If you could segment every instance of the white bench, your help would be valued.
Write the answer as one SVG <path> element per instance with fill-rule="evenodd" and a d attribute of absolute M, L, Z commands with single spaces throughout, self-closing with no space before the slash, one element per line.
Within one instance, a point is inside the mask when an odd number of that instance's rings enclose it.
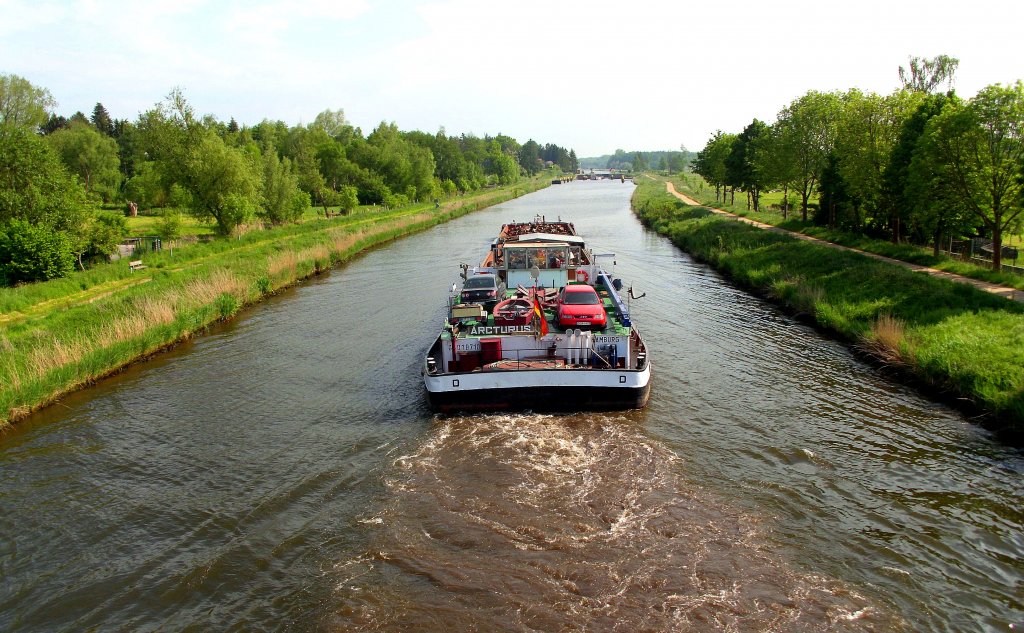
<path fill-rule="evenodd" d="M 137 260 L 129 262 L 129 267 L 132 273 L 138 270 L 145 269 L 146 267 L 141 260 Z"/>

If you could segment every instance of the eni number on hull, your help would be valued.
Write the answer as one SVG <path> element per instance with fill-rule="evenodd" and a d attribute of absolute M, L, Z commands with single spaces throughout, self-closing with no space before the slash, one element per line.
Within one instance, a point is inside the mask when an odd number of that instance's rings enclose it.
<path fill-rule="evenodd" d="M 504 224 L 479 266 L 462 265 L 463 289 L 453 285 L 444 326 L 424 358 L 422 371 L 431 408 L 441 412 L 507 410 L 564 411 L 644 408 L 650 395 L 651 364 L 645 342 L 629 317 L 629 307 L 620 294 L 623 284 L 604 270 L 597 260 L 605 255 L 594 255 L 569 221 L 548 221 L 539 215 L 534 221 Z"/>

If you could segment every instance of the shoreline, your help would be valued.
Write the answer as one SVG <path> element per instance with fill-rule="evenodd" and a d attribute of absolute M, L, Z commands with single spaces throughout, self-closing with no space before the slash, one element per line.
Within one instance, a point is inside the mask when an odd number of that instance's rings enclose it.
<path fill-rule="evenodd" d="M 64 298 L 43 300 L 44 309 L 4 312 L 0 343 L 8 358 L 0 369 L 0 436 L 34 413 L 59 402 L 61 398 L 147 360 L 200 334 L 216 323 L 233 319 L 241 309 L 257 304 L 278 291 L 329 270 L 374 247 L 550 186 L 550 178 L 536 178 L 450 200 L 436 209 L 403 211 L 365 218 L 350 218 L 348 222 L 319 221 L 304 232 L 287 226 L 276 236 L 265 232 L 250 243 L 214 245 L 211 252 L 170 269 L 160 263 L 138 276 L 118 280 L 116 290 L 72 303 Z"/>
<path fill-rule="evenodd" d="M 691 205 L 671 193 L 661 181 L 642 181 L 634 193 L 632 209 L 644 225 L 671 240 L 676 246 L 714 268 L 741 287 L 783 308 L 787 313 L 846 345 L 854 355 L 912 388 L 972 416 L 972 421 L 1018 446 L 1024 441 L 1024 372 L 1017 353 L 1024 344 L 1024 306 L 1012 299 L 943 278 L 924 275 L 894 263 L 844 247 L 840 250 L 789 235 L 784 230 L 768 231 L 708 210 L 705 205 Z"/>

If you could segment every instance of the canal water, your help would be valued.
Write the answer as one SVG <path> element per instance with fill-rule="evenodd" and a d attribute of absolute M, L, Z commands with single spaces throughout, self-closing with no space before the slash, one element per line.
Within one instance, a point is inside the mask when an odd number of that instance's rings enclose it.
<path fill-rule="evenodd" d="M 961 416 L 886 379 L 840 346 L 741 291 L 640 225 L 629 211 L 630 183 L 578 182 L 550 188 L 385 246 L 242 313 L 236 321 L 64 400 L 0 438 L 0 630 L 9 631 L 448 631 L 1005 631 L 1024 620 L 1024 459 Z M 650 406 L 643 411 L 560 416 L 529 414 L 432 417 L 418 372 L 421 355 L 441 326 L 446 291 L 457 278 L 459 262 L 476 262 L 503 221 L 531 219 L 536 213 L 571 220 L 600 252 L 615 252 L 615 272 L 645 298 L 632 301 L 632 315 L 648 339 L 655 376 Z"/>

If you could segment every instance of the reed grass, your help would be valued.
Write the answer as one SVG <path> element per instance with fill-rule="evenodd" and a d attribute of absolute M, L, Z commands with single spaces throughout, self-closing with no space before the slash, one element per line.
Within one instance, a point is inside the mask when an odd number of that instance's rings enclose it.
<path fill-rule="evenodd" d="M 1020 441 L 1024 432 L 1024 305 L 958 283 L 915 272 L 901 266 L 760 229 L 685 204 L 666 192 L 663 182 L 641 181 L 633 197 L 633 208 L 642 221 L 697 258 L 721 270 L 738 283 L 771 298 L 886 365 L 897 367 L 914 381 L 958 404 L 970 403 L 985 413 L 985 424 Z"/>

